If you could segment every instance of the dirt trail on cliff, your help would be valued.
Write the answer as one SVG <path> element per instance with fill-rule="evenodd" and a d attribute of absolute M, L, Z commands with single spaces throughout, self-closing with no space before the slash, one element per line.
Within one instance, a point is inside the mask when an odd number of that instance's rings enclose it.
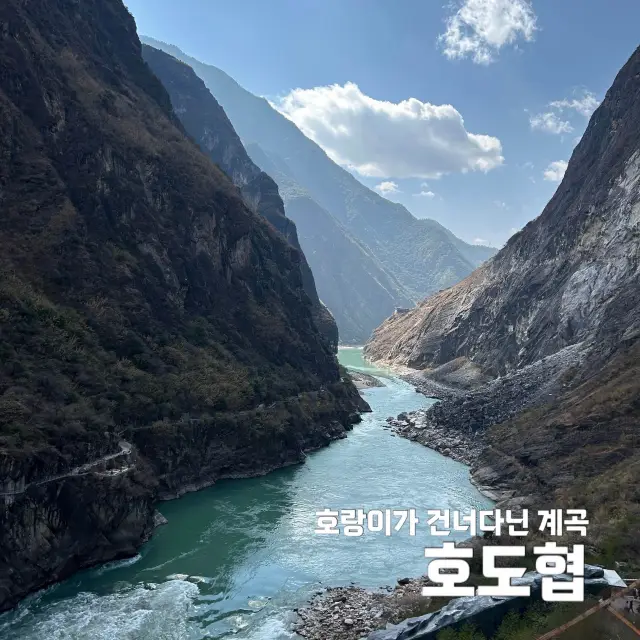
<path fill-rule="evenodd" d="M 44 485 L 51 482 L 57 481 L 75 476 L 85 475 L 91 473 L 96 473 L 95 468 L 108 462 L 121 457 L 128 457 L 132 451 L 132 445 L 124 441 L 119 442 L 120 451 L 102 456 L 96 459 L 73 468 L 65 473 L 56 475 L 34 482 L 26 484 L 19 490 L 0 492 L 0 497 L 11 497 L 25 493 L 31 487 L 35 487 Z M 128 464 L 127 466 L 116 469 L 105 470 L 103 473 L 107 475 L 115 475 L 118 473 L 122 473 L 131 468 Z"/>

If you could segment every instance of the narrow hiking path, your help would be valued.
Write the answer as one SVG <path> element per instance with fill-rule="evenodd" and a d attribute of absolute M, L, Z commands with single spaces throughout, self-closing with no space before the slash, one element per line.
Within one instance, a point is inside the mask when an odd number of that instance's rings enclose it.
<path fill-rule="evenodd" d="M 132 445 L 125 441 L 119 441 L 120 450 L 114 453 L 105 455 L 95 460 L 73 468 L 65 473 L 49 477 L 39 481 L 26 484 L 19 489 L 8 491 L 0 492 L 0 497 L 10 498 L 21 494 L 27 491 L 30 487 L 39 486 L 52 482 L 67 478 L 80 476 L 95 472 L 95 468 L 112 460 L 122 457 L 128 457 L 132 451 Z M 127 471 L 129 466 L 118 469 L 106 470 L 102 472 L 97 472 L 107 476 L 114 476 Z"/>

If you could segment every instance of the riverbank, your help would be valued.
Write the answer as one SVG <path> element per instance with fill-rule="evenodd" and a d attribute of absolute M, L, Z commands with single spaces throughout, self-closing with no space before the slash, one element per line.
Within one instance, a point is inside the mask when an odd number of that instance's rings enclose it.
<path fill-rule="evenodd" d="M 387 417 L 387 424 L 395 434 L 434 450 L 446 457 L 453 459 L 470 467 L 470 481 L 484 495 L 496 503 L 497 508 L 509 507 L 517 509 L 527 505 L 531 501 L 530 497 L 516 497 L 516 491 L 508 485 L 504 484 L 499 473 L 489 466 L 479 464 L 481 456 L 486 446 L 483 434 L 450 429 L 434 422 L 429 409 L 398 414 L 397 418 Z"/>
<path fill-rule="evenodd" d="M 471 480 L 482 494 L 497 502 L 496 507 L 517 509 L 529 506 L 532 498 L 528 496 L 517 496 L 513 487 L 503 484 L 502 475 L 489 466 L 479 464 L 486 445 L 485 432 L 492 425 L 505 420 L 528 408 L 547 401 L 563 391 L 567 373 L 581 364 L 583 355 L 582 345 L 575 345 L 502 378 L 480 382 L 474 371 L 465 377 L 465 387 L 455 387 L 440 380 L 434 380 L 423 372 L 397 368 L 397 373 L 419 393 L 441 400 L 430 407 L 401 413 L 387 419 L 387 428 L 400 437 L 419 443 L 469 467 Z M 357 640 L 406 618 L 425 614 L 433 606 L 429 599 L 421 596 L 421 587 L 429 581 L 423 576 L 402 580 L 402 584 L 373 591 L 352 586 L 346 589 L 330 589 L 318 595 L 304 608 L 299 611 L 300 619 L 296 629 L 299 635 L 310 640 Z M 460 377 L 460 371 L 469 372 L 468 367 L 457 367 L 454 373 Z M 474 539 L 470 544 L 483 544 L 482 539 Z"/>
<path fill-rule="evenodd" d="M 298 610 L 299 621 L 294 628 L 299 636 L 308 640 L 359 640 L 372 632 L 398 623 L 407 618 L 422 615 L 430 610 L 432 599 L 421 595 L 422 587 L 431 583 L 425 576 L 418 578 L 400 578 L 394 586 L 383 587 L 377 591 L 367 590 L 356 586 L 342 587 L 331 587 L 316 595 L 308 605 Z"/>
<path fill-rule="evenodd" d="M 428 447 L 447 457 L 451 458 L 468 466 L 472 466 L 477 461 L 484 446 L 481 437 L 476 434 L 466 434 L 459 431 L 453 431 L 440 425 L 430 417 L 430 409 L 398 414 L 397 418 L 388 418 L 387 421 L 393 432 L 400 436 Z"/>
<path fill-rule="evenodd" d="M 286 467 L 263 476 L 247 479 L 220 480 L 212 487 L 157 505 L 167 520 L 132 559 L 94 567 L 21 602 L 17 608 L 0 618 L 0 636 L 9 640 L 38 640 L 62 634 L 75 640 L 107 640 L 125 632 L 130 640 L 156 640 L 159 633 L 176 640 L 198 637 L 225 638 L 232 636 L 242 640 L 293 640 L 294 607 L 303 607 L 322 586 L 348 587 L 351 580 L 364 589 L 375 590 L 391 578 L 419 575 L 425 571 L 424 546 L 438 543 L 427 531 L 412 537 L 406 527 L 390 536 L 367 531 L 361 538 L 317 535 L 316 511 L 324 509 L 395 509 L 430 505 L 436 508 L 469 510 L 490 508 L 491 502 L 470 483 L 467 467 L 389 432 L 384 419 L 390 415 L 427 408 L 432 402 L 398 377 L 366 365 L 356 349 L 339 355 L 342 366 L 354 366 L 381 380 L 384 386 L 362 389 L 361 394 L 374 412 L 362 414 L 362 422 L 328 447 L 307 454 L 304 464 Z"/>
<path fill-rule="evenodd" d="M 441 367 L 436 373 L 441 379 L 433 379 L 430 373 L 397 367 L 403 379 L 415 386 L 416 392 L 441 400 L 427 409 L 399 414 L 396 418 L 389 418 L 388 423 L 396 434 L 435 450 L 443 455 L 471 466 L 471 480 L 484 495 L 497 502 L 500 508 L 519 508 L 532 502 L 534 498 L 531 494 L 520 495 L 511 484 L 507 473 L 497 466 L 507 464 L 495 455 L 483 456 L 487 449 L 486 433 L 490 427 L 503 423 L 537 407 L 551 403 L 564 393 L 583 364 L 588 350 L 586 345 L 578 343 L 499 378 L 487 381 L 472 367 L 457 361 L 455 367 Z M 463 386 L 444 383 L 442 379 L 459 381 Z M 377 366 L 388 366 L 384 363 Z"/>

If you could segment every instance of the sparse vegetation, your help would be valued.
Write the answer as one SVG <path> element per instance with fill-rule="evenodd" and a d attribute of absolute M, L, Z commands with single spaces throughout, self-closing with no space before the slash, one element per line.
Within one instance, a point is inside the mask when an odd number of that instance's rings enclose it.
<path fill-rule="evenodd" d="M 142 59 L 133 19 L 119 0 L 75 2 L 72 13 L 65 1 L 25 3 L 9 0 L 0 4 L 0 20 L 10 31 L 0 42 L 3 71 L 0 81 L 0 201 L 0 479 L 12 498 L 0 512 L 0 611 L 37 588 L 89 564 L 133 553 L 151 529 L 156 491 L 175 492 L 192 482 L 211 482 L 221 475 L 248 475 L 301 459 L 303 448 L 319 446 L 342 434 L 362 401 L 348 379 L 342 383 L 335 355 L 314 324 L 310 299 L 304 291 L 298 251 L 244 204 L 237 189 L 185 134 L 173 111 L 167 92 Z M 79 475 L 76 482 L 47 483 L 37 495 L 14 488 L 52 477 L 113 451 L 121 438 L 135 445 L 127 472 L 105 480 Z"/>
<path fill-rule="evenodd" d="M 499 465 L 503 456 L 510 457 L 509 480 L 521 495 L 535 495 L 544 504 L 587 509 L 591 521 L 588 530 L 592 561 L 612 566 L 615 561 L 627 561 L 632 566 L 640 566 L 640 464 L 640 342 L 622 349 L 600 370 L 582 374 L 586 380 L 553 403 L 522 414 L 515 419 L 489 429 L 488 437 L 491 447 L 486 457 Z"/>
<path fill-rule="evenodd" d="M 486 635 L 473 625 L 467 624 L 458 629 L 452 628 L 447 629 L 438 634 L 437 640 L 535 640 L 544 634 L 564 624 L 595 604 L 595 600 L 589 599 L 584 602 L 572 603 L 553 603 L 537 602 L 521 612 L 512 611 L 505 616 L 494 634 Z M 614 617 L 605 618 L 599 615 L 577 625 L 562 635 L 567 640 L 608 640 L 613 637 L 624 637 L 611 635 L 617 627 L 617 622 Z"/>

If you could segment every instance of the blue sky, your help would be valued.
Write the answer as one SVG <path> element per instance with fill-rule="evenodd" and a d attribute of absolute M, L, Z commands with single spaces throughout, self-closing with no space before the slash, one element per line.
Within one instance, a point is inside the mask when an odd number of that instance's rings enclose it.
<path fill-rule="evenodd" d="M 139 32 L 176 45 L 190 55 L 223 69 L 251 92 L 266 96 L 365 184 L 406 205 L 417 216 L 434 218 L 467 241 L 484 241 L 500 247 L 511 233 L 539 214 L 556 188 L 564 168 L 596 102 L 602 99 L 619 69 L 639 44 L 640 2 L 632 0 L 459 0 L 449 3 L 439 0 L 237 0 L 231 3 L 210 0 L 124 0 L 137 21 Z"/>

